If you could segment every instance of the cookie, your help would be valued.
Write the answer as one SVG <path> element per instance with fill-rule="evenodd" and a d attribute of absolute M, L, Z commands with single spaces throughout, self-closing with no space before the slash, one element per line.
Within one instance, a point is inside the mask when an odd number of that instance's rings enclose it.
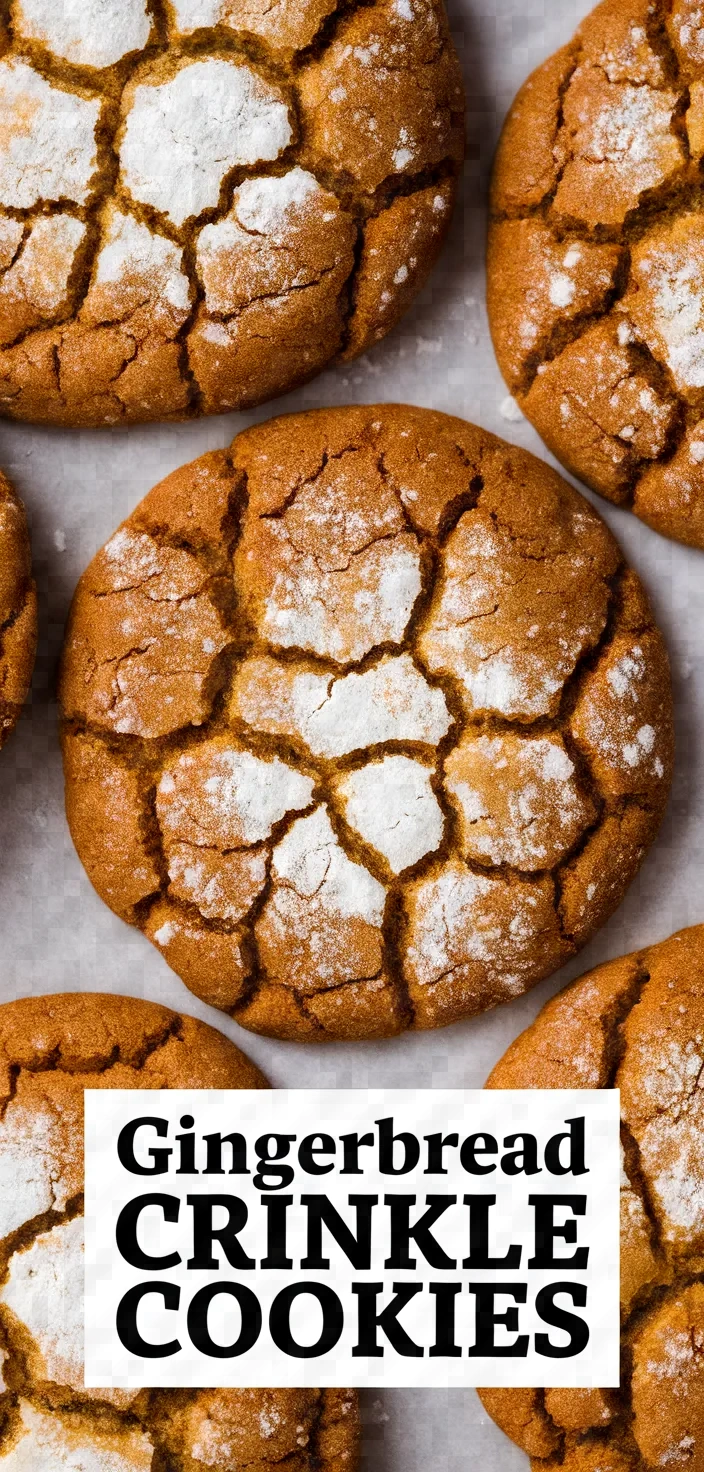
<path fill-rule="evenodd" d="M 607 964 L 586 975 L 545 1006 L 533 1025 L 512 1044 L 487 1081 L 492 1088 L 620 1088 L 623 1150 L 621 1220 L 622 1380 L 620 1391 L 580 1390 L 485 1390 L 480 1393 L 486 1408 L 505 1432 L 531 1456 L 534 1472 L 559 1464 L 568 1472 L 625 1472 L 644 1465 L 700 1472 L 704 1465 L 704 1372 L 701 1353 L 704 1328 L 704 1103 L 701 1048 L 704 1025 L 704 926 L 680 932 L 664 943 Z"/>
<path fill-rule="evenodd" d="M 697 0 L 605 0 L 584 20 L 573 41 L 534 72 L 517 96 L 504 128 L 494 171 L 488 262 L 489 317 L 499 364 L 513 395 L 552 451 L 568 469 L 608 499 L 628 507 L 660 533 L 704 549 L 704 212 L 701 194 L 701 164 L 704 157 L 704 53 L 701 6 Z"/>
<path fill-rule="evenodd" d="M 265 1088 L 263 1076 L 232 1043 L 211 1027 L 153 1004 L 112 995 L 74 994 L 29 999 L 0 1007 L 0 1070 L 3 1114 L 0 1124 L 0 1467 L 8 1472 L 104 1472 L 150 1472 L 167 1467 L 189 1472 L 238 1472 L 244 1467 L 265 1469 L 275 1462 L 298 1472 L 355 1472 L 358 1408 L 353 1391 L 222 1390 L 170 1391 L 90 1390 L 83 1386 L 83 1088 Z"/>
<path fill-rule="evenodd" d="M 8 21 L 0 45 L 0 411 L 13 418 L 70 426 L 180 418 L 244 408 L 290 390 L 334 362 L 361 354 L 394 327 L 428 276 L 449 224 L 464 147 L 462 80 L 442 0 L 351 0 L 145 0 L 90 0 L 65 6 L 48 0 L 8 0 Z"/>
<path fill-rule="evenodd" d="M 31 568 L 31 551 L 24 507 L 6 478 L 0 472 L 0 747 L 4 744 L 17 723 L 28 692 L 34 665 L 37 639 L 37 596 Z"/>
<path fill-rule="evenodd" d="M 521 994 L 583 945 L 620 901 L 658 827 L 670 784 L 673 737 L 668 660 L 645 593 L 604 523 L 580 495 L 541 462 L 460 420 L 416 408 L 384 405 L 318 411 L 273 420 L 239 435 L 227 453 L 210 453 L 170 476 L 150 493 L 95 558 L 78 585 L 67 629 L 61 683 L 67 816 L 79 855 L 99 895 L 127 922 L 140 927 L 193 992 L 255 1031 L 301 1039 L 376 1037 L 456 1021 Z"/>

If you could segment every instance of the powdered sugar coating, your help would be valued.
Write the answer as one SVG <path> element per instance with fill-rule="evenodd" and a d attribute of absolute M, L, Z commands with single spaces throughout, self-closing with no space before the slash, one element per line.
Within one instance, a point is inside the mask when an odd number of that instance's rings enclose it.
<path fill-rule="evenodd" d="M 144 749 L 131 836 L 143 825 L 159 865 L 139 896 L 117 893 L 77 804 L 77 841 L 110 904 L 142 927 L 188 984 L 254 1028 L 284 1037 L 379 1036 L 407 1025 L 436 1026 L 516 995 L 575 951 L 615 903 L 646 847 L 671 760 L 666 663 L 643 593 L 598 517 L 546 468 L 459 422 L 409 409 L 380 406 L 281 418 L 241 434 L 228 455 L 206 457 L 154 491 L 119 535 L 113 579 L 124 580 L 119 538 L 142 531 L 140 584 L 166 590 L 157 549 L 193 546 L 201 569 L 223 568 L 218 596 L 232 641 L 210 676 L 211 711 L 202 734 L 176 726 L 165 753 Z M 653 750 L 625 786 L 593 775 L 599 755 L 577 730 L 583 696 L 601 715 L 610 711 L 633 644 L 642 651 L 637 723 L 625 744 Z M 386 568 L 400 557 L 412 571 L 411 596 L 375 610 L 369 604 L 370 568 Z M 70 657 L 64 682 L 74 720 L 87 706 L 81 658 Z M 208 792 L 220 763 L 228 761 L 228 815 L 217 812 Z M 293 786 L 262 822 L 273 762 Z M 75 629 L 93 623 L 80 589 L 69 638 L 77 649 Z M 481 704 L 477 693 L 493 679 L 497 700 Z M 514 685 L 502 693 L 500 675 L 509 667 Z M 149 802 L 156 765 L 156 826 Z M 240 815 L 240 785 L 249 792 Z"/>
<path fill-rule="evenodd" d="M 497 987 L 506 999 L 524 989 L 526 972 L 533 966 L 536 923 L 544 922 L 550 906 L 546 891 L 530 884 L 515 883 L 509 895 L 501 877 L 475 873 L 457 860 L 451 860 L 435 874 L 413 886 L 410 899 L 407 974 L 413 987 L 428 988 L 451 976 L 470 992 L 476 988 Z"/>
<path fill-rule="evenodd" d="M 244 64 L 211 57 L 184 65 L 169 82 L 137 85 L 127 115 L 124 135 L 119 149 L 123 182 L 134 198 L 159 210 L 177 226 L 217 205 L 223 177 L 234 167 L 277 158 L 292 139 L 287 105 L 277 89 Z"/>
<path fill-rule="evenodd" d="M 651 634 L 640 637 L 616 639 L 583 688 L 571 720 L 571 730 L 584 751 L 588 751 L 603 786 L 615 791 L 636 791 L 646 782 L 663 780 L 665 767 L 658 737 L 660 703 L 653 690 L 650 675 L 652 661 L 659 656 Z"/>
<path fill-rule="evenodd" d="M 16 255 L 24 234 L 24 222 L 0 214 L 0 267 L 4 272 L 10 267 Z"/>
<path fill-rule="evenodd" d="M 298 819 L 274 851 L 272 868 L 276 879 L 303 899 L 316 901 L 321 907 L 346 919 L 358 918 L 376 926 L 381 925 L 385 901 L 385 889 L 362 866 L 351 862 L 345 854 L 335 835 L 325 808 L 319 806 L 310 817 Z"/>
<path fill-rule="evenodd" d="M 42 1378 L 83 1391 L 83 1283 L 84 1223 L 82 1217 L 77 1217 L 38 1235 L 25 1250 L 15 1253 L 10 1260 L 9 1277 L 0 1291 L 0 1300 L 26 1328 L 37 1346 L 42 1363 Z"/>
<path fill-rule="evenodd" d="M 63 1143 L 55 1114 L 47 1105 L 40 1109 L 18 1098 L 9 1102 L 0 1127 L 0 1240 L 35 1217 L 51 1209 L 64 1210 L 71 1190 L 71 1171 L 63 1158 Z"/>
<path fill-rule="evenodd" d="M 462 517 L 443 549 L 441 573 L 431 608 L 419 640 L 419 649 L 429 669 L 436 674 L 450 673 L 461 683 L 462 696 L 469 714 L 484 711 L 504 717 L 534 718 L 555 713 L 563 685 L 582 653 L 599 633 L 597 609 L 584 616 L 578 602 L 561 611 L 559 631 L 540 611 L 551 607 L 551 594 L 589 581 L 589 563 L 576 551 L 568 566 L 544 567 L 535 603 L 528 606 L 520 591 L 521 574 L 526 575 L 525 552 L 504 527 L 494 524 L 489 516 L 468 512 Z"/>
<path fill-rule="evenodd" d="M 410 533 L 399 530 L 392 538 L 388 534 L 402 524 L 397 507 L 373 516 L 345 510 L 342 516 L 327 517 L 327 504 L 334 493 L 334 485 L 329 488 L 327 499 L 318 492 L 319 505 L 302 495 L 283 519 L 270 522 L 266 533 L 271 549 L 271 576 L 259 617 L 261 634 L 274 645 L 309 652 L 341 662 L 358 661 L 378 643 L 400 643 L 421 588 L 420 561 L 417 539 Z M 308 550 L 317 525 L 326 541 L 333 531 L 331 545 Z M 305 519 L 305 540 L 301 546 L 297 536 L 297 520 Z"/>
<path fill-rule="evenodd" d="M 298 819 L 275 849 L 272 862 L 273 889 L 255 926 L 258 948 L 269 974 L 287 987 L 294 987 L 303 994 L 314 994 L 342 984 L 375 978 L 381 973 L 383 961 L 383 937 L 381 928 L 386 900 L 385 888 L 362 866 L 350 860 L 335 835 L 327 810 L 320 805 L 310 817 Z"/>
<path fill-rule="evenodd" d="M 197 255 L 198 270 L 204 285 L 206 306 L 211 313 L 233 313 L 240 304 L 241 289 L 240 274 L 247 269 L 245 262 L 248 256 L 252 257 L 250 269 L 266 276 L 267 266 L 270 276 L 269 284 L 275 289 L 276 276 L 280 263 L 278 252 L 295 246 L 296 231 L 305 225 L 312 196 L 322 197 L 325 193 L 314 177 L 299 168 L 281 176 L 247 180 L 235 191 L 231 213 L 218 223 L 205 226 L 198 236 Z M 267 262 L 262 256 L 267 247 L 261 237 L 268 238 L 271 260 Z M 292 286 L 302 285 L 306 278 L 294 276 Z M 239 269 L 233 272 L 233 258 L 242 257 Z M 332 198 L 333 212 L 330 219 L 335 219 L 336 201 Z"/>
<path fill-rule="evenodd" d="M 291 811 L 307 807 L 312 799 L 313 781 L 276 758 L 266 762 L 249 752 L 235 749 L 215 740 L 180 756 L 164 770 L 157 788 L 157 813 L 167 840 L 179 839 L 227 849 L 256 844 L 269 836 L 274 826 Z"/>
<path fill-rule="evenodd" d="M 0 278 L 0 310 L 3 314 L 4 336 L 8 340 L 39 321 L 53 318 L 67 305 L 69 284 L 79 248 L 85 240 L 87 226 L 70 215 L 56 214 L 39 218 L 31 225 L 22 250 L 13 264 Z"/>
<path fill-rule="evenodd" d="M 25 62 L 12 57 L 0 60 L 0 111 L 4 117 L 0 139 L 0 202 L 15 209 L 28 209 L 40 202 L 72 201 L 80 205 L 87 202 L 97 163 L 95 132 L 101 110 L 99 100 L 80 97 L 53 86 Z"/>
<path fill-rule="evenodd" d="M 25 1401 L 21 1401 L 18 1438 L 6 1453 L 0 1456 L 5 1465 L 4 1472 L 56 1472 L 59 1468 L 77 1472 L 151 1472 L 155 1446 L 141 1430 L 129 1428 L 114 1434 L 97 1426 L 82 1431 L 70 1416 L 54 1412 L 49 1414 Z"/>
<path fill-rule="evenodd" d="M 556 1454 L 567 1468 L 575 1466 L 585 1442 L 591 1449 L 590 1466 L 625 1470 L 634 1454 L 647 1467 L 699 1468 L 701 1460 L 704 1321 L 704 1288 L 699 1280 L 704 1230 L 704 1155 L 701 1149 L 704 1046 L 704 926 L 680 932 L 661 944 L 600 966 L 548 1003 L 533 1025 L 512 1044 L 491 1075 L 488 1086 L 502 1089 L 595 1087 L 620 1089 L 624 1164 L 621 1219 L 622 1375 L 617 1403 L 605 1396 L 608 1415 L 599 1417 L 600 1406 L 549 1389 L 544 1396 L 551 1423 L 541 1446 L 535 1445 L 535 1428 L 521 1418 L 519 1394 L 510 1390 L 486 1398 L 487 1409 L 525 1450 L 529 1445 L 536 1466 L 551 1464 Z M 597 1067 L 585 1077 L 580 1067 L 585 1046 Z"/>
<path fill-rule="evenodd" d="M 562 175 L 555 199 L 555 211 L 567 216 L 586 217 L 591 224 L 597 217 L 606 224 L 620 223 L 628 211 L 637 205 L 642 194 L 663 182 L 682 167 L 684 160 L 682 148 L 671 126 L 677 99 L 676 92 L 627 83 L 611 84 L 595 69 L 577 68 L 565 101 L 565 131 L 570 133 L 571 158 Z M 590 182 L 601 195 L 593 207 L 587 200 Z"/>
<path fill-rule="evenodd" d="M 190 289 L 188 277 L 182 267 L 182 253 L 174 243 L 151 230 L 132 216 L 117 209 L 110 209 L 106 220 L 100 249 L 96 259 L 90 290 L 86 299 L 86 311 L 96 316 L 103 312 L 113 317 L 134 309 L 142 303 L 146 290 L 152 301 L 152 312 L 173 318 L 176 326 L 180 326 L 190 312 Z"/>
<path fill-rule="evenodd" d="M 691 214 L 678 218 L 670 228 L 663 226 L 646 236 L 634 253 L 632 268 L 632 291 L 625 297 L 624 310 L 637 338 L 646 342 L 656 357 L 667 364 L 678 389 L 686 396 L 704 386 L 704 221 L 699 215 Z"/>
<path fill-rule="evenodd" d="M 26 38 L 39 41 L 55 54 L 77 65 L 104 68 L 112 65 L 128 54 L 145 46 L 150 36 L 151 22 L 144 0 L 60 0 L 13 0 L 13 21 L 17 33 Z"/>
<path fill-rule="evenodd" d="M 246 179 L 234 193 L 231 211 L 225 218 L 202 229 L 197 239 L 196 262 L 205 297 L 205 311 L 231 317 L 261 299 L 284 302 L 290 292 L 321 285 L 325 275 L 344 262 L 352 247 L 349 219 L 341 209 L 336 195 L 323 189 L 309 172 L 296 168 L 281 176 Z M 203 330 L 211 341 L 217 341 L 217 323 L 207 323 Z"/>
<path fill-rule="evenodd" d="M 679 473 L 679 452 L 685 450 L 704 383 L 704 240 L 697 176 L 704 150 L 704 83 L 701 73 L 702 7 L 693 0 L 654 5 L 647 0 L 605 1 L 583 20 L 572 43 L 529 77 L 509 115 L 497 159 L 488 259 L 489 310 L 492 333 L 502 372 L 522 411 L 570 472 L 616 503 L 625 504 L 655 529 L 695 547 L 704 546 L 704 480 Z M 554 268 L 572 230 L 585 260 L 577 277 Z M 523 152 L 521 138 L 533 139 L 531 150 Z"/>
<path fill-rule="evenodd" d="M 456 804 L 460 817 L 464 857 L 494 864 L 509 864 L 520 870 L 531 871 L 547 868 L 562 860 L 594 816 L 593 804 L 580 792 L 574 765 L 559 735 L 527 738 L 500 734 L 466 737 L 450 754 L 446 763 L 446 788 Z"/>
<path fill-rule="evenodd" d="M 334 0 L 297 0 L 294 6 L 287 0 L 171 0 L 176 26 L 182 34 L 191 34 L 200 28 L 222 25 L 261 37 L 273 46 L 300 49 L 312 41 L 322 20 L 334 9 Z"/>
<path fill-rule="evenodd" d="M 429 685 L 407 652 L 397 656 L 387 655 L 369 669 L 335 679 L 261 657 L 243 662 L 234 680 L 229 715 L 243 721 L 254 730 L 297 736 L 315 756 L 333 759 L 356 750 L 393 740 L 437 745 L 450 729 L 451 719 L 443 692 Z"/>
<path fill-rule="evenodd" d="M 336 781 L 336 789 L 347 822 L 361 837 L 384 857 L 393 873 L 399 873 L 436 849 L 442 840 L 444 825 L 443 813 L 431 788 L 432 770 L 404 756 L 388 756 L 381 761 L 353 771 Z"/>
<path fill-rule="evenodd" d="M 371 128 L 414 138 L 405 165 L 376 202 L 367 191 L 368 153 L 351 153 L 331 167 L 323 141 L 314 136 L 314 104 L 304 97 L 307 77 L 357 18 L 345 9 L 328 28 L 337 0 L 59 0 L 5 0 L 0 67 L 0 209 L 22 213 L 23 236 L 0 218 L 0 274 L 11 266 L 32 225 L 60 206 L 87 227 L 65 294 L 31 291 L 20 271 L 14 292 L 0 295 L 0 415 L 48 424 L 81 427 L 188 418 L 251 407 L 302 385 L 331 362 L 358 356 L 392 329 L 430 273 L 447 230 L 463 151 L 463 88 L 442 0 L 427 0 L 416 37 L 397 39 L 401 17 L 382 0 L 372 2 L 373 54 L 389 52 L 380 77 L 395 94 L 391 105 L 358 61 L 364 46 L 345 46 L 357 78 L 358 108 L 329 100 L 333 125 L 367 114 Z"/>

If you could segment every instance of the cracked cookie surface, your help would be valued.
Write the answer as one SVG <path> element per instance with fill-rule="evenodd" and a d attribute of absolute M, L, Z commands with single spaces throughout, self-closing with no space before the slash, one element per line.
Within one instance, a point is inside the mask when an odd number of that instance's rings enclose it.
<path fill-rule="evenodd" d="M 596 512 L 544 464 L 464 422 L 423 410 L 388 405 L 313 412 L 270 421 L 237 437 L 228 452 L 205 455 L 156 487 L 93 560 L 78 586 L 67 631 L 61 687 L 67 814 L 77 850 L 98 893 L 125 920 L 140 927 L 191 989 L 253 1030 L 289 1038 L 365 1038 L 453 1022 L 519 995 L 579 949 L 619 903 L 659 825 L 672 775 L 672 711 L 667 656 L 643 589 Z"/>
<path fill-rule="evenodd" d="M 0 413 L 19 419 L 74 426 L 179 418 L 245 408 L 301 385 L 331 362 L 355 357 L 388 333 L 404 313 L 435 262 L 450 220 L 464 148 L 464 92 L 442 0 L 134 0 L 94 0 L 55 6 L 51 0 L 0 0 Z"/>
<path fill-rule="evenodd" d="M 263 1076 L 231 1042 L 209 1026 L 156 1005 L 114 995 L 72 994 L 32 999 L 0 1006 L 0 1465 L 4 1472 L 158 1472 L 229 1472 L 280 1465 L 297 1472 L 353 1472 L 357 1465 L 357 1401 L 353 1391 L 221 1390 L 171 1391 L 94 1390 L 83 1386 L 83 1089 L 265 1088 Z"/>
<path fill-rule="evenodd" d="M 0 472 L 0 747 L 4 744 L 17 723 L 28 692 L 34 665 L 37 639 L 37 596 L 31 568 L 31 551 L 24 507 L 6 478 Z"/>
<path fill-rule="evenodd" d="M 583 22 L 572 43 L 539 67 L 519 91 L 506 121 L 495 164 L 488 255 L 489 319 L 499 364 L 513 395 L 552 451 L 569 470 L 607 498 L 630 509 L 662 534 L 704 549 L 704 16 L 698 0 L 604 0 Z"/>
<path fill-rule="evenodd" d="M 480 1397 L 497 1424 L 530 1455 L 533 1472 L 559 1466 L 573 1472 L 635 1472 L 639 1468 L 664 1466 L 698 1472 L 704 1465 L 704 1372 L 701 1361 L 704 1330 L 704 1106 L 702 1042 L 704 1034 L 704 927 L 694 927 L 644 951 L 610 962 L 581 978 L 545 1006 L 533 1025 L 513 1043 L 490 1075 L 489 1088 L 620 1088 L 623 1158 L 621 1205 L 622 1380 L 620 1390 L 483 1390 Z"/>

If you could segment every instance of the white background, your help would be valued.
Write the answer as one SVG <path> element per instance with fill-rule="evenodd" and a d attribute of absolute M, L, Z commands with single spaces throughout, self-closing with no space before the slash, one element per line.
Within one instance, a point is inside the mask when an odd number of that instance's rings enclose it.
<path fill-rule="evenodd" d="M 415 1090 L 166 1091 L 92 1090 L 85 1094 L 86 1195 L 85 1216 L 86 1385 L 93 1388 L 300 1386 L 534 1386 L 549 1372 L 551 1383 L 559 1387 L 619 1386 L 619 1096 L 617 1091 Z M 344 1328 L 336 1346 L 320 1358 L 293 1359 L 277 1348 L 268 1331 L 270 1307 L 278 1294 L 308 1280 L 335 1290 L 344 1312 Z M 189 1341 L 186 1311 L 198 1289 L 240 1283 L 258 1298 L 263 1322 L 256 1342 L 242 1357 L 208 1359 Z M 372 1217 L 370 1268 L 356 1270 L 327 1229 L 321 1235 L 327 1270 L 301 1268 L 308 1247 L 306 1210 L 299 1202 L 304 1195 L 324 1196 L 355 1232 L 350 1195 L 377 1198 Z M 524 1358 L 467 1355 L 475 1339 L 475 1298 L 468 1283 L 523 1285 L 527 1300 L 518 1310 L 518 1331 L 529 1340 Z M 188 1270 L 194 1248 L 193 1196 L 232 1195 L 245 1205 L 246 1217 L 237 1241 L 253 1264 L 241 1271 L 230 1266 L 220 1245 L 213 1243 L 214 1270 Z M 380 1357 L 354 1358 L 359 1311 L 352 1284 L 382 1283 L 378 1312 L 390 1304 L 399 1283 L 423 1287 L 400 1312 L 399 1323 L 426 1354 L 401 1357 L 379 1329 Z M 417 1224 L 433 1197 L 448 1201 L 431 1234 L 457 1266 L 446 1270 L 431 1265 L 411 1241 L 413 1268 L 389 1269 L 384 1265 L 390 1249 L 388 1197 L 416 1198 L 409 1220 Z M 564 1333 L 547 1327 L 535 1310 L 537 1292 L 567 1279 L 586 1288 L 586 1307 L 576 1312 L 589 1326 L 588 1342 L 580 1354 L 554 1360 L 539 1356 L 534 1335 L 546 1332 L 555 1346 L 566 1344 Z M 555 1207 L 553 1222 L 575 1224 L 575 1246 L 588 1249 L 587 1268 L 529 1269 L 536 1243 L 533 1196 L 586 1197 L 582 1215 Z M 179 1310 L 166 1311 L 161 1295 L 146 1294 L 138 1314 L 139 1330 L 149 1344 L 180 1343 L 180 1352 L 154 1359 L 131 1355 L 118 1338 L 116 1320 L 123 1294 L 157 1279 L 180 1288 Z M 116 1249 L 116 1226 L 125 1206 L 153 1193 L 179 1200 L 178 1221 L 166 1223 L 161 1205 L 143 1207 L 136 1231 L 137 1243 L 154 1259 L 180 1254 L 176 1268 L 134 1269 Z M 514 1243 L 522 1248 L 517 1268 L 469 1269 L 461 1266 L 469 1249 L 467 1194 L 494 1196 L 489 1216 L 489 1254 L 500 1260 Z M 408 1133 L 418 1141 L 418 1160 L 402 1170 L 407 1158 L 402 1138 L 392 1148 L 394 1174 L 382 1173 L 378 1144 L 358 1151 L 359 1174 L 342 1173 L 344 1135 L 379 1139 L 376 1122 L 391 1119 L 394 1136 Z M 464 1353 L 446 1360 L 427 1356 L 435 1337 L 436 1301 L 427 1286 L 437 1282 L 460 1286 L 455 1305 L 455 1342 Z M 457 1147 L 443 1150 L 443 1170 L 428 1174 L 428 1134 L 459 1138 L 493 1136 L 499 1150 L 481 1157 L 482 1174 L 465 1171 Z M 202 1175 L 208 1135 L 234 1132 L 244 1135 L 248 1174 Z M 136 1162 L 149 1168 L 155 1149 L 170 1148 L 166 1172 L 146 1177 L 130 1172 L 118 1158 L 117 1143 L 123 1128 L 155 1113 L 168 1124 L 161 1136 L 144 1124 L 133 1137 Z M 284 1196 L 291 1202 L 286 1214 L 286 1252 L 291 1268 L 255 1270 L 267 1252 L 267 1203 Z M 275 1171 L 257 1185 L 257 1140 L 275 1134 L 295 1136 L 283 1161 L 294 1172 L 289 1183 L 277 1186 Z M 584 1118 L 584 1173 L 552 1174 L 544 1163 L 548 1141 L 557 1139 L 560 1165 L 572 1164 L 567 1121 Z M 227 1296 L 216 1299 L 207 1322 L 216 1344 L 233 1344 L 243 1317 Z M 510 1176 L 500 1169 L 506 1136 L 517 1149 L 528 1132 L 536 1138 L 538 1171 Z M 316 1342 L 322 1317 L 309 1296 L 301 1296 L 290 1317 L 291 1333 L 302 1346 Z M 300 1143 L 308 1137 L 319 1143 L 321 1127 L 335 1140 L 337 1149 L 315 1162 L 324 1172 L 306 1172 L 297 1160 Z M 196 1174 L 181 1174 L 180 1117 L 191 1116 Z M 557 1233 L 552 1249 L 555 1260 L 571 1258 L 576 1249 Z M 497 1326 L 495 1344 L 510 1345 L 515 1334 Z M 496 1313 L 503 1316 L 514 1304 L 506 1295 L 496 1301 Z M 218 1227 L 227 1219 L 221 1205 L 210 1218 Z M 559 1296 L 557 1307 L 572 1312 L 569 1296 Z M 230 1156 L 225 1146 L 222 1166 L 228 1172 Z"/>
<path fill-rule="evenodd" d="M 677 708 L 678 756 L 673 797 L 660 837 L 621 909 L 579 958 L 527 997 L 470 1023 L 375 1045 L 329 1045 L 319 1050 L 255 1039 L 194 999 L 145 939 L 113 917 L 94 894 L 73 850 L 63 815 L 61 771 L 56 731 L 55 670 L 68 603 L 76 580 L 94 553 L 153 484 L 170 470 L 209 448 L 225 446 L 238 429 L 269 414 L 347 401 L 403 400 L 463 415 L 541 454 L 540 441 L 527 424 L 505 422 L 499 409 L 506 395 L 493 357 L 484 310 L 483 249 L 487 176 L 500 124 L 517 86 L 534 66 L 566 40 L 590 8 L 589 0 L 448 0 L 469 94 L 469 149 L 464 196 L 443 261 L 418 305 L 393 336 L 357 365 L 325 373 L 304 390 L 252 413 L 179 426 L 68 433 L 0 423 L 0 463 L 15 480 L 29 510 L 41 604 L 41 641 L 31 708 L 0 760 L 0 807 L 3 817 L 0 875 L 1 992 L 3 999 L 65 989 L 109 990 L 149 997 L 204 1018 L 235 1037 L 277 1085 L 337 1087 L 392 1086 L 480 1087 L 493 1064 L 558 986 L 603 960 L 663 938 L 677 928 L 704 920 L 704 794 L 700 734 L 704 729 L 704 555 L 662 540 L 629 514 L 598 504 L 650 591 L 672 655 Z M 527 1472 L 527 1460 L 488 1420 L 473 1392 L 412 1391 L 367 1397 L 364 1472 L 466 1472 L 470 1457 L 487 1472 Z"/>

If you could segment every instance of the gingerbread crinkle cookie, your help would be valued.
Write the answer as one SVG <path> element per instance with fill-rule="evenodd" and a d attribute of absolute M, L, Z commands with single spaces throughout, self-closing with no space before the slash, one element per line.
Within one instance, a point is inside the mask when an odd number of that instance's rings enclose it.
<path fill-rule="evenodd" d="M 370 1037 L 452 1022 L 517 996 L 575 952 L 618 905 L 656 831 L 668 792 L 672 760 L 672 718 L 667 657 L 643 589 L 600 519 L 580 496 L 539 462 L 458 419 L 389 405 L 314 412 L 273 421 L 238 436 L 228 453 L 206 455 L 157 486 L 94 559 L 78 586 L 67 634 L 61 679 L 67 814 L 78 852 L 97 891 L 118 914 L 144 931 L 190 988 L 253 1030 L 291 1038 Z"/>
<path fill-rule="evenodd" d="M 24 507 L 7 480 L 0 472 L 0 748 L 16 725 L 28 691 L 34 665 L 37 637 L 37 596 L 31 568 L 31 551 Z"/>
<path fill-rule="evenodd" d="M 704 1464 L 704 1375 L 701 1350 L 704 1339 L 704 1178 L 702 1060 L 704 1032 L 704 928 L 696 926 L 642 952 L 608 963 L 582 978 L 545 1006 L 534 1024 L 513 1043 L 490 1077 L 489 1088 L 620 1088 L 623 1158 L 621 1209 L 622 1382 L 620 1390 L 483 1390 L 481 1400 L 502 1429 L 531 1456 L 534 1472 L 559 1465 L 569 1472 L 633 1472 L 646 1465 L 700 1472 Z"/>
<path fill-rule="evenodd" d="M 354 1391 L 224 1390 L 171 1391 L 86 1388 L 83 1383 L 83 1089 L 262 1088 L 266 1083 L 256 1068 L 221 1034 L 190 1018 L 133 998 L 72 994 L 11 1003 L 0 1008 L 0 1467 L 6 1472 L 155 1472 L 163 1467 L 178 1472 L 234 1472 L 280 1464 L 296 1472 L 355 1472 L 357 1461 L 357 1403 Z"/>
<path fill-rule="evenodd" d="M 246 407 L 297 386 L 334 361 L 362 353 L 393 327 L 424 284 L 448 228 L 464 146 L 462 80 L 441 0 L 350 0 L 94 0 L 59 5 L 50 0 L 5 0 L 0 29 L 0 411 L 15 418 L 65 425 L 93 425 L 190 416 Z"/>
<path fill-rule="evenodd" d="M 505 124 L 495 166 L 488 259 L 490 323 L 500 367 L 522 409 L 563 464 L 608 499 L 627 506 L 658 531 L 691 545 L 704 548 L 704 460 L 699 453 L 704 426 L 704 216 L 701 193 L 704 144 L 704 30 L 701 6 L 693 0 L 603 0 L 581 25 L 572 43 L 538 69 L 519 92 Z"/>

